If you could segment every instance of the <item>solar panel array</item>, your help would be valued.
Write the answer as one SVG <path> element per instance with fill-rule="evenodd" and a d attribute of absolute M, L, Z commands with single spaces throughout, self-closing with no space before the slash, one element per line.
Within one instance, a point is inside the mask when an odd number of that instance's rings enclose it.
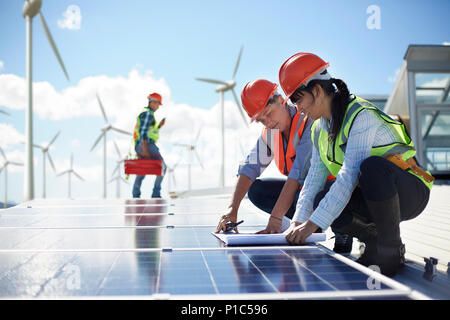
<path fill-rule="evenodd" d="M 382 298 L 403 299 L 414 298 L 414 294 L 409 288 L 357 264 L 349 259 L 333 253 L 321 245 L 305 246 L 285 246 L 225 247 L 222 242 L 212 235 L 221 213 L 228 206 L 228 197 L 209 196 L 183 199 L 83 200 L 35 200 L 16 207 L 0 211 L 0 298 L 20 298 L 81 297 L 85 298 L 126 297 L 138 297 L 164 299 L 343 299 L 378 299 Z M 253 209 L 245 199 L 239 216 L 246 221 L 239 229 L 242 233 L 264 229 L 268 217 Z"/>

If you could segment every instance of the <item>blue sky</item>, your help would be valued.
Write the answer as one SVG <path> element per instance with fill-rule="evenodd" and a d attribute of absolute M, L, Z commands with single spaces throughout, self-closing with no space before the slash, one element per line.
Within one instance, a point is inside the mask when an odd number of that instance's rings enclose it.
<path fill-rule="evenodd" d="M 148 84 L 158 83 L 169 106 L 167 113 L 168 120 L 179 110 L 195 113 L 214 109 L 218 101 L 213 85 L 196 81 L 195 76 L 230 80 L 240 47 L 245 46 L 236 79 L 238 94 L 247 81 L 259 78 L 277 81 L 279 67 L 291 55 L 300 51 L 314 52 L 330 63 L 330 74 L 345 80 L 352 92 L 360 94 L 389 94 L 393 86 L 392 78 L 400 67 L 408 44 L 441 44 L 450 42 L 450 26 L 448 20 L 450 1 L 333 1 L 329 0 L 309 1 L 234 1 L 147 1 L 79 0 L 61 1 L 43 0 L 42 11 L 70 76 L 70 83 L 66 80 L 46 39 L 38 18 L 33 19 L 33 81 L 51 86 L 59 98 L 60 110 L 65 116 L 55 111 L 56 106 L 46 106 L 43 101 L 40 107 L 48 111 L 36 111 L 34 118 L 35 142 L 49 141 L 58 130 L 63 130 L 51 152 L 54 159 L 67 159 L 72 151 L 79 166 L 101 166 L 101 152 L 88 152 L 104 123 L 99 110 L 93 101 L 91 112 L 76 103 L 72 104 L 66 91 L 80 87 L 82 82 L 92 78 L 101 87 L 113 80 L 116 86 L 131 79 L 130 73 L 133 69 Z M 25 21 L 22 16 L 23 1 L 0 1 L 0 75 L 13 75 L 19 78 L 25 78 Z M 24 133 L 24 104 L 9 104 L 9 92 L 3 92 L 4 100 L 0 100 L 0 109 L 8 112 L 11 116 L 0 115 L 0 124 L 7 124 L 20 134 Z M 111 109 L 111 123 L 122 124 L 120 109 L 128 109 L 126 100 L 117 105 L 118 97 L 103 87 L 102 96 L 106 110 Z M 58 21 L 70 5 L 79 6 L 81 14 L 80 28 L 75 30 L 58 27 Z M 8 192 L 12 200 L 22 201 L 22 172 L 10 172 Z M 65 178 L 52 179 L 53 173 L 49 170 L 47 195 L 64 197 L 66 185 Z M 74 187 L 74 196 L 100 196 L 100 188 L 94 180 Z M 370 15 L 366 11 L 370 5 L 379 6 L 381 15 L 379 30 L 368 30 L 366 23 Z M 40 196 L 41 154 L 35 149 L 36 165 L 36 196 Z M 3 144 L 4 150 L 18 157 L 23 153 L 23 145 Z M 202 161 L 207 162 L 210 154 L 208 137 L 203 137 Z M 127 151 L 126 137 L 119 137 L 121 150 Z M 183 124 L 190 132 L 196 124 L 186 120 Z M 3 172 L 0 176 L 0 199 L 3 199 Z M 227 184 L 233 184 L 233 170 L 231 166 Z M 108 165 L 110 173 L 113 167 L 114 159 L 112 153 Z M 168 145 L 165 149 L 167 154 L 177 153 Z M 257 130 L 253 129 L 247 133 L 253 139 Z M 130 186 L 124 186 L 122 194 L 126 196 Z M 114 185 L 110 185 L 108 194 L 113 196 Z M 140 109 L 145 103 L 145 95 L 141 105 L 132 107 Z M 231 94 L 225 97 L 232 104 Z M 161 144 L 166 143 L 162 133 Z M 178 180 L 183 181 L 181 171 Z M 185 186 L 180 182 L 180 190 Z"/>

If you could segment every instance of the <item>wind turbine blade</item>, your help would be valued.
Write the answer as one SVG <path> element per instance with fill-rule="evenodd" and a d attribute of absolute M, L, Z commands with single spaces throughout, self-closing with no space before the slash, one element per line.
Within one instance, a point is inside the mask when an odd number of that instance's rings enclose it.
<path fill-rule="evenodd" d="M 119 164 L 118 162 L 115 168 L 112 173 L 112 176 L 114 176 L 115 172 L 119 169 L 120 165 L 120 161 Z"/>
<path fill-rule="evenodd" d="M 62 69 L 68 81 L 70 81 L 68 74 L 66 70 L 63 62 L 60 56 L 55 43 L 48 28 L 44 18 L 41 12 L 39 12 L 39 16 L 46 35 L 49 42 L 53 50 L 53 51 L 57 58 Z"/>
<path fill-rule="evenodd" d="M 117 153 L 119 158 L 121 158 L 121 154 L 119 149 L 115 140 L 113 142 Z"/>
<path fill-rule="evenodd" d="M 73 154 L 71 154 L 70 164 L 70 168 L 72 171 L 73 167 Z"/>
<path fill-rule="evenodd" d="M 205 82 L 217 84 L 228 85 L 226 82 L 218 80 L 205 78 L 195 78 L 196 80 Z"/>
<path fill-rule="evenodd" d="M 11 164 L 19 166 L 23 166 L 25 164 L 22 163 L 10 161 L 9 164 Z"/>
<path fill-rule="evenodd" d="M 131 133 L 121 129 L 114 127 L 111 126 L 111 129 L 117 131 L 117 132 L 125 134 L 130 136 L 132 135 Z"/>
<path fill-rule="evenodd" d="M 84 181 L 84 179 L 78 174 L 74 171 L 72 169 L 72 173 L 76 176 L 81 180 Z"/>
<path fill-rule="evenodd" d="M 200 134 L 202 130 L 202 127 L 200 127 L 198 131 L 195 139 L 193 144 L 196 145 L 199 138 Z"/>
<path fill-rule="evenodd" d="M 90 150 L 91 151 L 92 151 L 101 139 L 105 133 L 104 131 L 103 131 L 100 136 L 99 136 Z"/>
<path fill-rule="evenodd" d="M 187 144 L 175 143 L 172 145 L 177 146 L 185 147 L 189 147 L 191 146 Z"/>
<path fill-rule="evenodd" d="M 181 161 L 181 158 L 180 158 L 177 163 L 173 166 L 172 171 L 174 171 L 177 166 L 178 166 Z"/>
<path fill-rule="evenodd" d="M 5 160 L 6 162 L 7 160 L 6 156 L 2 148 L 0 146 L 0 152 Z"/>
<path fill-rule="evenodd" d="M 194 153 L 198 161 L 199 162 L 202 169 L 203 171 L 204 169 L 204 168 L 199 156 L 196 150 L 194 150 Z"/>
<path fill-rule="evenodd" d="M 120 177 L 121 180 L 127 184 L 129 184 L 129 182 L 125 179 L 122 177 Z"/>
<path fill-rule="evenodd" d="M 101 111 L 103 115 L 104 119 L 107 124 L 109 123 L 102 103 L 100 98 L 97 92 L 96 93 L 97 100 L 101 109 Z"/>
<path fill-rule="evenodd" d="M 58 177 L 63 175 L 69 172 L 71 170 L 67 170 L 65 171 L 64 171 L 56 175 Z"/>
<path fill-rule="evenodd" d="M 171 177 L 173 181 L 175 188 L 176 186 L 176 180 L 175 175 L 176 174 L 172 173 Z"/>
<path fill-rule="evenodd" d="M 232 77 L 233 81 L 234 79 L 236 74 L 239 66 L 241 57 L 243 51 L 243 47 L 242 45 L 236 62 L 236 63 Z"/>
<path fill-rule="evenodd" d="M 47 152 L 47 155 L 50 163 L 54 171 L 55 173 L 56 171 L 56 169 L 53 161 L 51 157 L 49 152 Z"/>
<path fill-rule="evenodd" d="M 61 131 L 58 131 L 58 132 L 53 138 L 48 145 L 48 147 L 53 144 L 56 139 L 59 135 Z"/>
<path fill-rule="evenodd" d="M 0 113 L 2 113 L 9 116 L 10 114 L 8 112 L 1 110 L 0 109 Z"/>
<path fill-rule="evenodd" d="M 248 122 L 246 116 L 245 116 L 239 101 L 237 95 L 234 90 L 234 88 L 233 87 L 232 92 L 233 96 L 235 100 L 237 107 L 239 111 L 246 126 L 248 127 Z"/>
<path fill-rule="evenodd" d="M 111 178 L 108 182 L 108 184 L 118 179 L 119 177 L 116 176 L 116 177 Z"/>
<path fill-rule="evenodd" d="M 39 145 L 35 144 L 33 144 L 33 147 L 41 149 L 43 149 L 43 147 Z"/>

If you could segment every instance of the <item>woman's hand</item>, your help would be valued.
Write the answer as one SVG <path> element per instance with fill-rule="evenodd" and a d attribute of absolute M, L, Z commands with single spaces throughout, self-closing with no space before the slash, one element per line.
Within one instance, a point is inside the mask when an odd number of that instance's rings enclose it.
<path fill-rule="evenodd" d="M 232 221 L 230 222 L 236 223 L 237 219 L 237 213 L 235 210 L 231 209 L 230 208 L 229 212 L 222 216 L 221 217 L 219 221 L 218 225 L 215 231 L 215 233 L 220 233 L 218 232 L 223 231 L 225 232 L 227 228 L 226 223 Z M 237 227 L 235 227 L 233 231 L 238 232 Z"/>
<path fill-rule="evenodd" d="M 266 234 L 281 233 L 282 231 L 282 218 L 274 217 L 276 216 L 271 215 L 269 219 L 268 223 L 265 229 L 260 231 L 256 232 L 256 234 Z"/>
<path fill-rule="evenodd" d="M 300 222 L 291 223 L 291 225 L 285 232 L 286 236 L 286 240 L 291 244 L 305 244 L 307 238 L 318 229 L 318 226 L 308 220 L 306 223 L 298 223 Z"/>

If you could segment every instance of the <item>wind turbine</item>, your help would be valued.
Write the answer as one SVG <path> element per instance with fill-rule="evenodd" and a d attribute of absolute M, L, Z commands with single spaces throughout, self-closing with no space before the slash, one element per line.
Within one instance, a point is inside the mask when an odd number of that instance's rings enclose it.
<path fill-rule="evenodd" d="M 23 16 L 26 21 L 26 65 L 27 99 L 27 104 L 25 122 L 26 139 L 25 156 L 24 192 L 24 201 L 32 200 L 34 197 L 34 181 L 33 158 L 33 125 L 32 116 L 33 112 L 32 99 L 32 20 L 35 15 L 39 14 L 40 20 L 47 38 L 68 81 L 69 77 L 47 25 L 43 16 L 40 10 L 42 5 L 42 0 L 26 0 L 23 7 Z"/>
<path fill-rule="evenodd" d="M 171 191 L 172 181 L 175 187 L 176 185 L 176 181 L 174 171 L 180 162 L 180 159 L 173 167 L 167 166 L 168 178 L 168 193 L 170 194 L 172 190 Z"/>
<path fill-rule="evenodd" d="M 194 141 L 194 143 L 188 144 L 175 143 L 174 145 L 177 146 L 185 147 L 187 149 L 188 153 L 189 160 L 188 165 L 188 189 L 190 192 L 191 188 L 191 174 L 192 154 L 194 153 L 202 169 L 204 169 L 203 165 L 198 154 L 196 150 L 196 145 L 198 141 L 199 135 L 200 137 L 201 128 L 200 128 Z"/>
<path fill-rule="evenodd" d="M 8 207 L 7 206 L 7 192 L 8 188 L 7 171 L 8 165 L 13 164 L 11 165 L 23 166 L 23 164 L 21 163 L 10 161 L 7 158 L 2 148 L 0 148 L 0 152 L 2 155 L 5 161 L 0 169 L 0 173 L 3 169 L 5 170 L 4 175 L 5 173 L 5 191 L 4 204 L 4 208 Z"/>
<path fill-rule="evenodd" d="M 56 172 L 56 170 L 53 162 L 49 152 L 49 149 L 61 132 L 59 131 L 53 138 L 46 146 L 33 144 L 34 147 L 39 148 L 41 149 L 43 156 L 43 198 L 46 198 L 46 158 L 48 155 L 48 159 L 54 171 Z"/>
<path fill-rule="evenodd" d="M 119 198 L 120 198 L 120 182 L 122 181 L 128 184 L 128 181 L 124 179 L 121 175 L 120 167 L 123 162 L 124 162 L 126 158 L 123 158 L 117 145 L 115 141 L 114 140 L 114 145 L 119 158 L 116 163 L 117 163 L 115 168 L 112 174 L 113 176 L 111 180 L 107 183 L 111 183 L 112 181 L 116 181 L 116 197 Z M 114 176 L 114 174 L 117 170 L 118 172 L 116 176 Z"/>
<path fill-rule="evenodd" d="M 126 131 L 113 127 L 109 122 L 107 117 L 102 103 L 98 94 L 97 92 L 96 96 L 103 116 L 106 124 L 101 130 L 102 132 L 93 145 L 90 151 L 91 151 L 95 148 L 99 141 L 103 138 L 103 151 L 104 155 L 103 164 L 103 198 L 106 198 L 107 190 L 107 146 L 106 141 L 107 143 L 106 135 L 109 130 L 113 130 L 123 134 L 129 135 L 131 136 L 132 134 Z"/>
<path fill-rule="evenodd" d="M 196 80 L 202 81 L 220 85 L 216 87 L 215 91 L 219 93 L 221 116 L 221 137 L 222 151 L 221 156 L 220 179 L 220 186 L 223 187 L 225 186 L 224 170 L 225 147 L 225 143 L 224 114 L 224 93 L 227 91 L 231 91 L 232 93 L 238 109 L 246 126 L 248 127 L 248 123 L 241 106 L 237 95 L 234 89 L 236 83 L 234 79 L 238 69 L 243 49 L 243 47 L 241 47 L 235 66 L 232 76 L 232 80 L 225 81 L 213 79 L 205 78 L 196 78 Z"/>
<path fill-rule="evenodd" d="M 57 175 L 57 176 L 61 176 L 67 173 L 68 175 L 68 197 L 71 198 L 71 174 L 73 174 L 81 180 L 84 181 L 84 179 L 77 173 L 73 170 L 73 154 L 71 154 L 70 167 L 69 169 Z"/>
<path fill-rule="evenodd" d="M 0 113 L 2 113 L 9 116 L 10 114 L 8 112 L 1 110 L 0 109 Z"/>

